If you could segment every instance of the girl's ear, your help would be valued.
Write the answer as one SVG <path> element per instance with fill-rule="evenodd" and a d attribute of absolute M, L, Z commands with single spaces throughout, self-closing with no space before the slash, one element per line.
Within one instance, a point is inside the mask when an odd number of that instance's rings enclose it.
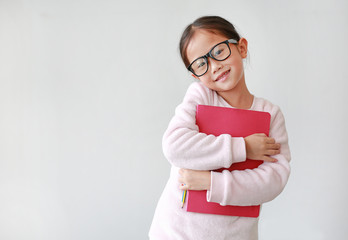
<path fill-rule="evenodd" d="M 237 46 L 240 54 L 242 58 L 246 58 L 247 56 L 248 41 L 244 38 L 241 38 L 239 41 Z"/>

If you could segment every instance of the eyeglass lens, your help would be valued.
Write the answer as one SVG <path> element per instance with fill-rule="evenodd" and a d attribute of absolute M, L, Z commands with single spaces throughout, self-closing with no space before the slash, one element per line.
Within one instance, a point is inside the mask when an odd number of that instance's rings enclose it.
<path fill-rule="evenodd" d="M 230 54 L 230 50 L 227 44 L 228 43 L 223 42 L 215 46 L 210 52 L 213 59 L 220 61 L 225 60 Z M 204 74 L 207 70 L 208 66 L 207 58 L 205 57 L 201 57 L 197 59 L 192 63 L 191 68 L 194 73 L 199 76 Z"/>

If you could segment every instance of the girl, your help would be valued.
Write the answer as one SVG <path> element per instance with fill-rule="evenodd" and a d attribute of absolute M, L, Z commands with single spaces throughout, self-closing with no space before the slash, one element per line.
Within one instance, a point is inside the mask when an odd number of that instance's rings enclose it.
<path fill-rule="evenodd" d="M 170 122 L 163 138 L 163 148 L 164 154 L 172 166 L 170 177 L 158 204 L 149 234 L 150 239 L 185 239 L 189 240 L 194 239 L 202 240 L 207 239 L 236 239 L 251 240 L 258 239 L 258 218 L 237 217 L 187 212 L 181 207 L 181 198 L 182 190 L 207 190 L 207 201 L 214 202 L 224 205 L 258 205 L 270 201 L 280 194 L 288 179 L 290 171 L 290 154 L 284 117 L 279 107 L 262 98 L 255 97 L 248 90 L 245 80 L 243 61 L 247 56 L 248 40 L 240 37 L 232 24 L 220 17 L 209 16 L 199 18 L 187 27 L 183 33 L 180 43 L 180 53 L 186 67 L 198 81 L 193 83 L 189 87 L 182 103 L 176 108 L 175 115 Z M 272 115 L 269 136 L 262 134 L 254 134 L 244 138 L 234 137 L 227 134 L 223 134 L 217 137 L 200 133 L 195 121 L 196 108 L 198 104 L 226 107 L 230 107 L 268 112 Z M 244 161 L 247 159 L 265 160 L 258 168 L 252 170 L 213 172 L 212 169 L 227 168 L 233 163 Z"/>

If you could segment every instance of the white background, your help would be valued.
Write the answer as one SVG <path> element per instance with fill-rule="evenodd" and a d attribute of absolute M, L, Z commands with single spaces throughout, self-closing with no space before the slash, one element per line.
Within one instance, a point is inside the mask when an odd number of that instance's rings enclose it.
<path fill-rule="evenodd" d="M 162 154 L 161 139 L 175 108 L 181 101 L 189 84 L 193 81 L 179 58 L 178 46 L 180 35 L 187 25 L 201 15 L 219 15 L 231 21 L 249 42 L 249 60 L 246 66 L 246 81 L 251 92 L 257 96 L 266 98 L 280 106 L 285 116 L 292 153 L 292 173 L 286 189 L 279 197 L 263 206 L 259 228 L 261 240 L 344 239 L 348 234 L 347 222 L 348 180 L 347 136 L 348 42 L 348 3 L 343 0 L 306 1 L 302 0 L 284 1 L 188 1 L 40 0 L 27 1 L 13 0 L 0 0 L 0 240 L 82 239 L 146 239 L 157 201 L 169 176 L 169 164 Z"/>

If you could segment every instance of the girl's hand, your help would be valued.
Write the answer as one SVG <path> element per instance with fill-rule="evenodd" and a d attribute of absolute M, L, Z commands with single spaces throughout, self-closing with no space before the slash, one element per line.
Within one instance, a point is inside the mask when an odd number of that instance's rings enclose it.
<path fill-rule="evenodd" d="M 211 175 L 210 171 L 202 171 L 186 169 L 180 169 L 179 172 L 180 176 L 179 178 L 179 182 L 183 184 L 180 187 L 181 190 L 210 190 L 211 179 Z"/>
<path fill-rule="evenodd" d="M 277 162 L 277 159 L 269 157 L 280 153 L 280 144 L 276 143 L 274 139 L 266 136 L 266 135 L 262 133 L 263 134 L 257 133 L 259 134 L 254 134 L 244 138 L 245 142 L 246 150 L 246 156 L 248 159 L 257 160 L 262 160 L 268 162 Z"/>

